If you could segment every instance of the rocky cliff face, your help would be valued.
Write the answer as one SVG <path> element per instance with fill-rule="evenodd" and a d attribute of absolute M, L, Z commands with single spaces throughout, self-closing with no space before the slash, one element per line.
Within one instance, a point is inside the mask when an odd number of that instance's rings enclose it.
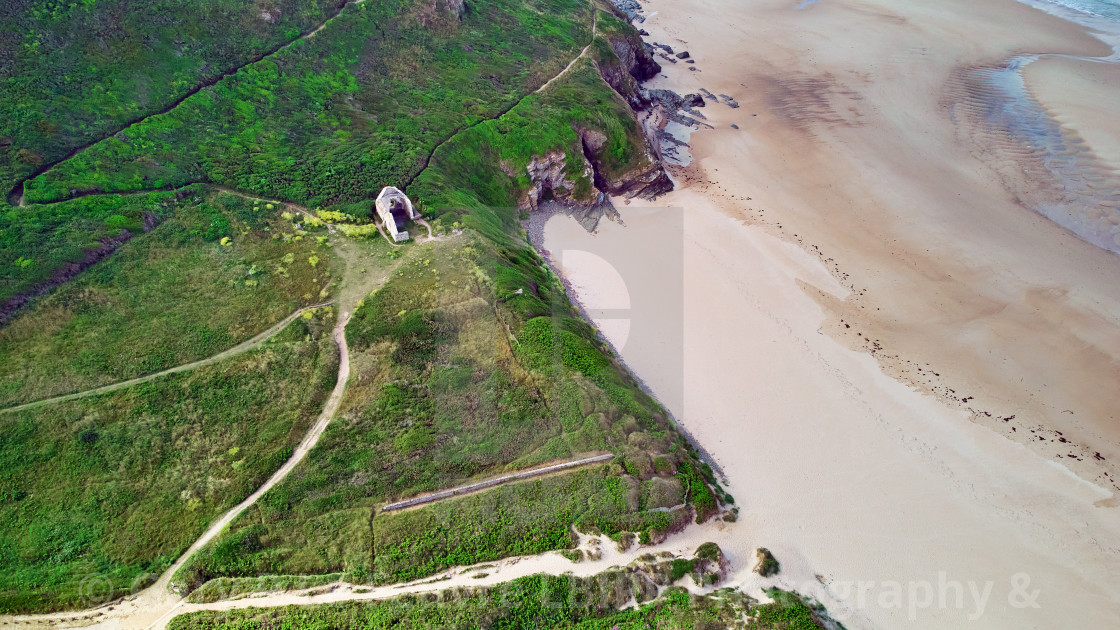
<path fill-rule="evenodd" d="M 465 10 L 465 5 L 464 0 L 444 0 L 447 10 L 454 15 L 457 19 L 461 19 L 462 15 Z"/>
<path fill-rule="evenodd" d="M 662 165 L 661 154 L 658 150 L 660 127 L 644 125 L 640 153 L 627 160 L 629 167 L 619 172 L 618 167 L 607 168 L 608 136 L 598 129 L 576 128 L 580 142 L 569 149 L 532 157 L 526 169 L 532 185 L 519 202 L 523 209 L 536 209 L 545 203 L 556 204 L 575 216 L 588 229 L 593 231 L 601 217 L 617 218 L 618 214 L 611 204 L 609 196 L 652 199 L 673 189 L 673 184 Z M 614 54 L 600 53 L 596 64 L 603 79 L 643 118 L 662 105 L 638 84 L 656 75 L 661 69 L 648 45 L 643 42 L 638 32 L 627 24 L 625 29 L 602 33 Z M 582 165 L 578 169 L 568 164 L 573 160 Z M 520 175 L 503 166 L 509 176 Z"/>
<path fill-rule="evenodd" d="M 673 185 L 663 167 L 655 148 L 647 137 L 643 145 L 645 154 L 635 161 L 638 166 L 630 171 L 623 178 L 610 178 L 604 175 L 601 167 L 606 149 L 607 136 L 598 130 L 587 129 L 578 129 L 585 158 L 593 167 L 595 188 L 612 196 L 639 197 L 645 199 L 652 199 L 673 189 Z"/>
<path fill-rule="evenodd" d="M 562 152 L 551 152 L 543 156 L 531 158 L 526 170 L 533 185 L 527 192 L 525 198 L 526 205 L 531 208 L 537 208 L 540 202 L 554 199 L 575 203 L 587 203 L 592 201 L 590 191 L 581 190 L 593 176 L 594 171 L 592 166 L 584 157 L 582 170 L 578 174 L 570 173 L 568 153 Z M 580 179 L 585 182 L 584 186 L 579 186 Z"/>
<path fill-rule="evenodd" d="M 562 208 L 577 219 L 588 231 L 594 231 L 603 216 L 617 221 L 619 216 L 608 195 L 651 199 L 672 189 L 672 183 L 647 141 L 642 144 L 643 154 L 634 161 L 638 166 L 620 175 L 612 177 L 606 176 L 602 167 L 603 154 L 606 149 L 607 136 L 600 131 L 589 129 L 578 129 L 580 143 L 568 151 L 556 151 L 531 158 L 526 168 L 531 185 L 518 203 L 523 209 L 535 210 L 547 204 L 553 210 Z M 569 166 L 572 159 L 583 165 L 577 170 Z M 507 174 L 516 177 L 517 173 L 503 166 Z"/>
<path fill-rule="evenodd" d="M 606 82 L 627 101 L 636 112 L 649 108 L 650 102 L 638 83 L 652 78 L 660 72 L 661 67 L 655 60 L 650 46 L 641 40 L 636 31 L 623 35 L 608 35 L 607 39 L 619 63 L 602 60 L 598 63 L 601 74 Z"/>

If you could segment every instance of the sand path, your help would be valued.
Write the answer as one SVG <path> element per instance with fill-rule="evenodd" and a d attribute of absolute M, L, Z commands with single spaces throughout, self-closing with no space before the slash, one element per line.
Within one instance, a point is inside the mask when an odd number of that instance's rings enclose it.
<path fill-rule="evenodd" d="M 345 336 L 345 328 L 350 316 L 350 312 L 343 312 L 331 334 L 340 352 L 336 384 L 316 421 L 284 464 L 271 475 L 267 481 L 240 503 L 229 510 L 213 523 L 157 581 L 134 597 L 115 604 L 84 611 L 76 611 L 38 615 L 17 615 L 6 618 L 3 622 L 21 625 L 48 625 L 54 627 L 61 623 L 74 622 L 78 625 L 96 624 L 103 627 L 121 627 L 142 628 L 163 625 L 183 603 L 182 598 L 170 590 L 172 577 L 190 558 L 225 529 L 234 519 L 251 506 L 265 493 L 291 473 L 318 441 L 334 416 L 341 402 L 349 375 L 349 354 Z"/>
<path fill-rule="evenodd" d="M 259 347 L 281 331 L 305 311 L 329 305 L 330 301 L 301 307 L 270 328 L 249 339 L 226 350 L 206 358 L 140 377 L 103 386 L 80 392 L 49 398 L 0 409 L 0 414 L 19 411 L 45 405 L 103 394 L 140 384 L 169 375 L 195 369 L 224 360 Z"/>

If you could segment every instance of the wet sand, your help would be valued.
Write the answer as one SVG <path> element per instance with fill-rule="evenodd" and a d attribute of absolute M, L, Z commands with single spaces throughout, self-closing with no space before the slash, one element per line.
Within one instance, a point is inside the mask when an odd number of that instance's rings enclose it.
<path fill-rule="evenodd" d="M 1120 65 L 1057 57 L 1045 57 L 1025 67 L 1024 74 L 1031 91 L 1057 121 L 1080 135 L 1097 156 L 1115 169 L 1120 170 L 1120 122 L 1117 118 L 1117 105 L 1120 101 Z"/>
<path fill-rule="evenodd" d="M 976 628 L 1120 627 L 1120 502 L 1116 495 L 1120 439 L 1120 257 L 1091 245 L 1020 202 L 1033 187 L 1053 186 L 1041 173 L 1020 172 L 1036 156 L 1009 139 L 977 144 L 963 118 L 977 106 L 962 97 L 960 76 L 974 67 L 998 67 L 1022 53 L 1107 56 L 1109 48 L 1071 24 L 1014 2 L 817 2 L 795 11 L 796 3 L 654 0 L 644 4 L 651 39 L 691 53 L 697 64 L 669 63 L 653 86 L 729 95 L 739 108 L 709 101 L 702 112 L 716 129 L 692 133 L 692 165 L 674 170 L 681 189 L 658 201 L 683 208 L 685 276 L 684 403 L 673 412 L 723 468 L 744 511 L 733 540 L 745 547 L 768 545 L 789 570 L 782 579 L 851 614 L 849 627 L 962 627 L 971 611 L 936 605 L 914 611 L 876 599 L 890 580 L 906 585 L 939 578 L 995 582 L 990 601 Z M 1094 118 L 1053 98 L 1029 72 L 1032 93 L 1070 129 L 1091 140 Z M 622 347 L 622 356 L 655 393 L 667 359 L 648 361 L 638 349 Z M 579 226 L 561 216 L 546 227 L 547 248 L 580 248 Z M 1009 600 L 1013 575 L 1028 574 L 1041 608 L 1016 608 Z M 861 579 L 876 584 L 861 606 L 850 585 Z M 628 229 L 652 221 L 620 205 Z M 619 225 L 603 223 L 598 239 L 623 239 Z M 584 272 L 572 285 L 595 285 L 596 275 Z"/>
<path fill-rule="evenodd" d="M 692 52 L 699 73 L 668 63 L 661 84 L 691 91 L 702 87 L 737 98 L 739 109 L 710 104 L 703 112 L 718 129 L 693 133 L 694 165 L 678 175 L 682 183 L 730 216 L 756 224 L 815 253 L 853 292 L 843 300 L 822 298 L 828 315 L 822 327 L 847 345 L 872 350 L 887 372 L 954 404 L 997 431 L 1057 457 L 1089 479 L 1109 485 L 1120 457 L 1120 310 L 1120 258 L 1084 242 L 1035 211 L 1020 205 L 1004 175 L 1016 168 L 1006 152 L 987 152 L 961 138 L 973 130 L 953 124 L 952 81 L 965 68 L 997 64 L 1030 49 L 1104 55 L 1109 49 L 1070 24 L 1014 2 L 950 3 L 936 10 L 913 3 L 879 5 L 820 2 L 800 11 L 763 4 L 736 9 L 708 0 L 685 6 L 661 1 L 646 4 L 652 38 Z M 720 15 L 716 25 L 696 23 L 708 12 Z M 1032 173 L 1023 173 L 1023 187 L 1031 186 Z"/>

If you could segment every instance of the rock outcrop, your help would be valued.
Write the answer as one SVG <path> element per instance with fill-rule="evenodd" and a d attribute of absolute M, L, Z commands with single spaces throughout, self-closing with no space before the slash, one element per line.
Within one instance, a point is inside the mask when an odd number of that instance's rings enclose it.
<path fill-rule="evenodd" d="M 780 570 L 780 564 L 768 549 L 764 548 L 757 548 L 755 554 L 756 563 L 751 570 L 763 577 L 768 577 L 777 574 Z"/>
<path fill-rule="evenodd" d="M 567 150 L 532 157 L 526 169 L 531 185 L 519 202 L 522 208 L 532 210 L 546 203 L 553 209 L 560 207 L 577 218 L 588 229 L 593 231 L 602 216 L 617 218 L 617 212 L 611 204 L 610 197 L 636 197 L 652 199 L 673 189 L 673 183 L 662 165 L 666 156 L 673 158 L 684 141 L 665 130 L 669 122 L 693 128 L 706 125 L 704 116 L 697 109 L 705 106 L 705 96 L 698 94 L 681 95 L 668 90 L 643 88 L 639 83 L 657 75 L 662 69 L 655 56 L 660 55 L 674 61 L 690 57 L 686 51 L 670 58 L 661 51 L 672 54 L 672 47 L 659 45 L 660 51 L 643 41 L 638 31 L 628 24 L 623 27 L 600 28 L 600 34 L 609 43 L 613 56 L 605 51 L 596 53 L 596 65 L 605 82 L 621 96 L 637 114 L 644 138 L 638 155 L 630 157 L 627 167 L 620 171 L 616 162 L 609 159 L 608 135 L 594 128 L 576 128 L 581 142 Z M 641 21 L 640 6 L 628 0 L 615 0 L 616 16 L 628 22 Z M 510 168 L 503 167 L 511 177 L 523 176 Z"/>
<path fill-rule="evenodd" d="M 646 109 L 649 105 L 638 83 L 655 77 L 662 69 L 656 60 L 651 46 L 643 41 L 636 31 L 622 34 L 615 33 L 605 35 L 618 61 L 600 59 L 598 65 L 600 73 L 608 84 L 626 100 L 633 110 L 638 111 Z"/>
<path fill-rule="evenodd" d="M 606 145 L 607 137 L 597 130 L 579 129 L 585 160 L 592 164 L 595 188 L 612 196 L 638 197 L 646 199 L 652 199 L 673 189 L 673 185 L 648 139 L 642 147 L 648 151 L 637 162 L 640 166 L 633 169 L 622 178 L 609 178 L 604 176 L 602 166 Z"/>
<path fill-rule="evenodd" d="M 568 153 L 561 151 L 554 151 L 541 156 L 532 156 L 526 170 L 532 185 L 523 197 L 520 204 L 523 208 L 536 209 L 542 202 L 555 200 L 562 203 L 581 204 L 591 203 L 594 197 L 589 190 L 585 192 L 579 189 L 577 185 L 581 179 L 586 181 L 593 178 L 594 172 L 590 163 L 584 157 L 582 168 L 577 174 L 570 172 Z M 518 174 L 506 170 L 507 174 L 517 178 Z"/>

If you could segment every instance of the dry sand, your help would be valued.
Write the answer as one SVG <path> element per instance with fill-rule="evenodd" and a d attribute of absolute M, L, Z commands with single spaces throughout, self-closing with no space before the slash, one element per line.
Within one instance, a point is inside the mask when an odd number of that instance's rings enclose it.
<path fill-rule="evenodd" d="M 674 173 L 683 188 L 658 202 L 683 208 L 685 275 L 684 403 L 674 406 L 671 361 L 628 346 L 620 350 L 629 364 L 667 403 L 723 469 L 744 511 L 725 547 L 769 546 L 788 570 L 783 581 L 816 594 L 859 627 L 963 627 L 973 607 L 938 604 L 938 579 L 995 583 L 982 617 L 970 625 L 986 628 L 1120 628 L 1120 503 L 1116 493 L 1120 442 L 1120 257 L 1092 246 L 1016 201 L 1015 185 L 1032 186 L 1034 173 L 1009 181 L 1018 163 L 1010 144 L 996 152 L 968 140 L 969 130 L 955 124 L 962 70 L 1000 64 L 1020 53 L 1110 54 L 1109 48 L 1071 24 L 1014 2 L 819 2 L 794 11 L 795 3 L 657 0 L 644 3 L 650 39 L 692 53 L 697 71 L 669 62 L 654 86 L 731 95 L 740 108 L 710 102 L 702 111 L 716 129 L 692 134 L 693 164 Z M 1034 95 L 1069 128 L 1091 143 L 1112 99 L 1087 108 L 1030 73 Z M 604 223 L 595 247 L 628 248 L 626 231 L 682 221 L 621 207 L 627 228 Z M 558 217 L 546 226 L 545 245 L 554 250 L 588 246 L 575 223 Z M 1040 608 L 1017 608 L 1009 598 L 1015 573 L 1028 575 Z M 578 293 L 608 274 L 575 270 L 568 272 Z M 895 605 L 891 580 L 916 590 Z M 921 607 L 926 581 L 936 590 L 932 607 Z M 1077 90 L 1103 90 L 1088 73 Z M 869 581 L 862 603 L 854 582 Z"/>

